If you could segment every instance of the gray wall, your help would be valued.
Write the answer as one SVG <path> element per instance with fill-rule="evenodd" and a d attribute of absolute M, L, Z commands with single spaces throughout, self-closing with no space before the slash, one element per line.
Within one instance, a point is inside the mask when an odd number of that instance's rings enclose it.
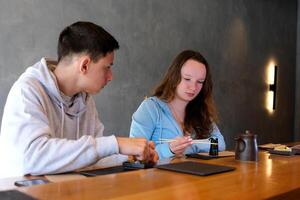
<path fill-rule="evenodd" d="M 34 63 L 43 56 L 56 57 L 56 43 L 59 32 L 66 26 L 78 20 L 89 20 L 101 25 L 110 32 L 119 40 L 121 48 L 116 55 L 115 66 L 113 70 L 114 79 L 101 93 L 95 97 L 100 116 L 106 127 L 106 134 L 116 133 L 127 137 L 132 114 L 143 99 L 160 79 L 174 57 L 183 49 L 193 49 L 201 51 L 210 63 L 213 75 L 215 100 L 220 116 L 219 126 L 224 135 L 229 148 L 233 148 L 234 142 L 233 138 L 246 129 L 250 129 L 258 135 L 259 143 L 272 142 L 285 142 L 293 140 L 294 120 L 296 52 L 297 0 L 266 0 L 162 0 L 141 1 L 136 0 L 24 0 L 0 1 L 0 87 L 0 104 L 1 116 L 9 88 L 26 67 Z M 265 95 L 268 87 L 266 83 L 266 66 L 270 58 L 274 58 L 279 68 L 277 109 L 273 114 L 269 114 L 265 108 Z"/>

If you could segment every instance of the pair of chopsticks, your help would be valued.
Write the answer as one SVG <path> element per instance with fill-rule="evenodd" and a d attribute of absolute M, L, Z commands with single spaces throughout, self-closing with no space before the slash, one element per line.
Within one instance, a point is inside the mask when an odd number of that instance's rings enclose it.
<path fill-rule="evenodd" d="M 202 139 L 204 140 L 192 140 L 192 144 L 212 144 L 216 145 L 219 143 L 212 143 L 206 139 Z M 169 139 L 159 138 L 161 139 L 157 140 L 157 142 L 165 143 L 169 143 L 177 140 L 173 139 Z"/>

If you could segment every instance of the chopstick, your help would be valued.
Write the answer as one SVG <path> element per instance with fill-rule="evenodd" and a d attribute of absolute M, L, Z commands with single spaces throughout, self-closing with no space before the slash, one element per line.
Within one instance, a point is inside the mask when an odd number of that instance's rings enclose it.
<path fill-rule="evenodd" d="M 212 143 L 206 140 L 192 140 L 192 144 L 200 144 L 198 143 L 205 144 L 212 144 L 216 145 L 219 143 Z M 156 141 L 158 142 L 165 143 L 169 143 L 177 140 L 173 139 L 168 139 L 162 138 Z"/>

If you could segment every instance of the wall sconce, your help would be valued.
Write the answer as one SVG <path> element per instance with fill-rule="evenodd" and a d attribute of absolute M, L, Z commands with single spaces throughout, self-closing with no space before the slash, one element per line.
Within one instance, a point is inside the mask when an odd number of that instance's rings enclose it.
<path fill-rule="evenodd" d="M 277 79 L 278 67 L 274 65 L 270 65 L 269 67 L 268 76 L 268 84 L 269 86 L 267 98 L 267 109 L 271 112 L 273 112 L 275 110 L 276 106 L 276 101 L 277 83 Z"/>

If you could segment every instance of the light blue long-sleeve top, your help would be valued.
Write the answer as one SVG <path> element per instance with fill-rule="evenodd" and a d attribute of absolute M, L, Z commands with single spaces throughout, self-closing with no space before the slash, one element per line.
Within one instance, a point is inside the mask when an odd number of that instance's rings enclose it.
<path fill-rule="evenodd" d="M 130 131 L 130 137 L 141 137 L 145 138 L 150 141 L 154 141 L 156 150 L 158 154 L 160 159 L 168 158 L 174 156 L 174 155 L 170 150 L 168 143 L 163 143 L 159 142 L 159 139 L 170 139 L 175 138 L 179 136 L 183 136 L 183 133 L 172 114 L 166 102 L 161 100 L 156 97 L 151 97 L 144 100 L 139 107 L 132 117 L 132 121 Z M 215 123 L 214 122 L 212 131 L 209 137 L 218 138 L 219 151 L 225 151 L 225 142 L 223 137 Z M 210 148 L 210 144 L 201 144 L 193 144 L 185 150 L 185 154 L 195 153 L 202 152 L 208 152 Z"/>

